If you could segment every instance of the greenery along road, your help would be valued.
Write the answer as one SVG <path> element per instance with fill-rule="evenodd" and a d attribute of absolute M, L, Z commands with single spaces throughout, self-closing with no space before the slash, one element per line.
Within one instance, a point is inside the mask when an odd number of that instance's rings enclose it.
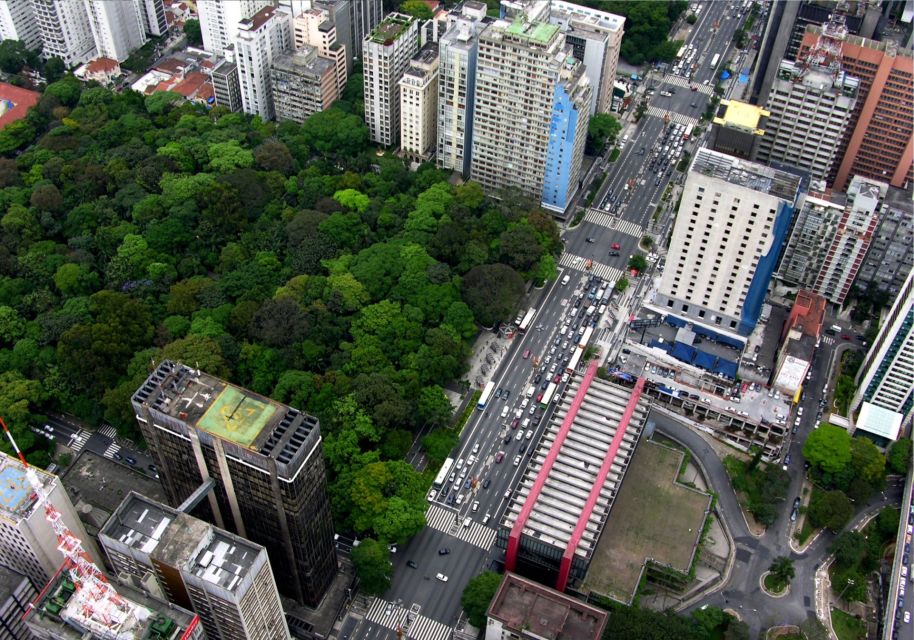
<path fill-rule="evenodd" d="M 342 102 L 301 125 L 265 123 L 256 118 L 188 104 L 166 92 L 149 96 L 82 87 L 72 76 L 51 84 L 19 130 L 0 130 L 2 203 L 0 223 L 0 411 L 33 462 L 46 462 L 49 443 L 29 430 L 49 409 L 64 410 L 94 424 L 104 417 L 125 434 L 138 439 L 129 399 L 147 375 L 151 361 L 178 359 L 320 417 L 336 529 L 400 542 L 423 526 L 429 480 L 402 461 L 419 426 L 448 423 L 452 413 L 442 385 L 461 378 L 476 329 L 513 316 L 527 281 L 553 277 L 561 244 L 552 217 L 521 197 L 487 200 L 478 184 L 449 185 L 449 174 L 426 165 L 411 173 L 398 158 L 375 156 L 360 111 L 361 76 L 355 75 Z"/>

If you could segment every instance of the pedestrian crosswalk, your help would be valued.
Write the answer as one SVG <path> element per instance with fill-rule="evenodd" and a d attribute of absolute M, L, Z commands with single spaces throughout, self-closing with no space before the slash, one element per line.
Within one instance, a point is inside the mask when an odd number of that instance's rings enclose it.
<path fill-rule="evenodd" d="M 685 125 L 696 125 L 700 122 L 697 118 L 691 117 L 677 112 L 664 109 L 651 105 L 646 110 L 647 115 L 653 116 L 659 118 L 670 117 L 670 121 Z"/>
<path fill-rule="evenodd" d="M 81 429 L 74 435 L 69 447 L 77 454 L 81 451 L 92 434 Z"/>
<path fill-rule="evenodd" d="M 107 458 L 113 459 L 115 454 L 119 451 L 121 447 L 116 442 L 112 441 L 106 449 L 103 455 Z"/>
<path fill-rule="evenodd" d="M 471 519 L 470 527 L 464 527 L 456 510 L 445 508 L 437 504 L 431 504 L 426 514 L 427 526 L 486 550 L 490 549 L 495 539 L 495 530 Z"/>
<path fill-rule="evenodd" d="M 663 77 L 663 83 L 689 89 L 693 86 L 697 86 L 697 91 L 706 95 L 710 95 L 714 90 L 708 85 L 703 85 L 689 82 L 687 78 L 673 74 L 668 74 Z"/>
<path fill-rule="evenodd" d="M 117 431 L 111 424 L 103 423 L 98 429 L 99 433 L 112 439 L 115 439 L 117 435 Z"/>
<path fill-rule="evenodd" d="M 376 597 L 365 616 L 368 621 L 382 626 L 393 631 L 400 631 L 404 637 L 414 640 L 448 640 L 452 634 L 451 627 L 400 605 L 395 604 Z"/>
<path fill-rule="evenodd" d="M 827 335 L 823 335 L 820 339 L 822 344 L 829 345 L 833 344 L 835 341 L 835 339 Z"/>
<path fill-rule="evenodd" d="M 585 268 L 588 261 L 578 256 L 565 252 L 560 259 L 560 266 L 569 267 L 583 271 L 587 271 L 607 281 L 616 281 L 624 274 L 621 269 L 604 264 L 594 260 L 589 270 Z"/>
<path fill-rule="evenodd" d="M 619 219 L 598 209 L 591 208 L 587 212 L 584 219 L 585 221 L 628 234 L 638 238 L 642 237 L 643 229 L 641 226 L 627 220 Z"/>

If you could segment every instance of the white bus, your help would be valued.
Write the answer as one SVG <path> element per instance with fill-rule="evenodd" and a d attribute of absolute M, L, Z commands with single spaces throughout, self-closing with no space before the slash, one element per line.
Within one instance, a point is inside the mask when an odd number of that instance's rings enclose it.
<path fill-rule="evenodd" d="M 578 343 L 579 347 L 585 348 L 589 342 L 593 333 L 593 326 L 588 326 L 585 330 L 581 339 Z"/>
<path fill-rule="evenodd" d="M 433 483 L 433 488 L 439 489 L 444 484 L 454 465 L 454 458 L 447 458 L 440 469 Z"/>
<path fill-rule="evenodd" d="M 712 69 L 716 69 L 721 58 L 721 54 L 715 54 L 712 59 L 711 61 L 711 65 L 710 65 Z"/>
<path fill-rule="evenodd" d="M 685 54 L 688 47 L 684 44 L 679 50 L 676 56 L 677 59 L 681 59 Z"/>
<path fill-rule="evenodd" d="M 688 124 L 682 136 L 683 140 L 689 140 L 691 137 L 694 125 L 692 124 Z"/>
<path fill-rule="evenodd" d="M 572 355 L 566 368 L 566 372 L 570 374 L 574 372 L 581 360 L 583 353 L 584 349 L 582 347 L 578 346 Z"/>
<path fill-rule="evenodd" d="M 526 331 L 529 327 L 536 313 L 536 309 L 531 307 L 526 313 L 518 326 L 518 331 L 522 333 Z"/>
<path fill-rule="evenodd" d="M 542 409 L 546 409 L 551 401 L 557 389 L 557 386 L 554 382 L 549 384 L 540 401 L 540 405 Z"/>
<path fill-rule="evenodd" d="M 477 409 L 481 410 L 485 409 L 488 402 L 493 394 L 495 386 L 494 381 L 489 381 L 486 385 L 480 397 L 477 405 Z"/>

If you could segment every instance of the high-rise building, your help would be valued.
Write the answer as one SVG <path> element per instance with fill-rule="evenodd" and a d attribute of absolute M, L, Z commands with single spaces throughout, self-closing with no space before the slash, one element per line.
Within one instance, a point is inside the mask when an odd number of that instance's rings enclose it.
<path fill-rule="evenodd" d="M 32 8 L 43 45 L 42 58 L 59 57 L 69 67 L 85 62 L 93 58 L 95 53 L 95 45 L 85 3 L 68 0 L 32 0 Z"/>
<path fill-rule="evenodd" d="M 59 543 L 54 530 L 47 520 L 45 512 L 21 462 L 16 458 L 0 453 L 0 564 L 25 575 L 37 586 L 43 586 L 57 571 L 64 557 L 58 547 Z M 88 536 L 70 499 L 58 477 L 31 466 L 47 496 L 47 500 L 60 514 L 62 520 L 82 543 L 92 560 L 101 567 L 100 555 Z"/>
<path fill-rule="evenodd" d="M 237 65 L 224 58 L 214 66 L 210 73 L 213 86 L 216 105 L 225 107 L 234 113 L 242 109 L 241 93 Z"/>
<path fill-rule="evenodd" d="M 140 585 L 155 596 L 194 612 L 199 616 L 208 640 L 288 640 L 290 636 L 267 553 L 263 547 L 131 491 L 99 532 L 99 542 L 109 559 L 119 581 Z"/>
<path fill-rule="evenodd" d="M 293 18 L 293 29 L 294 45 L 297 50 L 302 49 L 306 44 L 316 48 L 319 56 L 332 60 L 335 68 L 337 91 L 340 96 L 344 91 L 348 75 L 347 56 L 346 47 L 339 40 L 336 26 L 330 19 L 328 10 L 314 8 L 301 13 Z"/>
<path fill-rule="evenodd" d="M 789 286 L 803 288 L 811 288 L 815 283 L 845 212 L 846 198 L 841 194 L 834 194 L 830 197 L 821 193 L 810 193 L 805 196 L 799 208 L 777 272 L 777 278 Z"/>
<path fill-rule="evenodd" d="M 336 574 L 337 567 L 318 420 L 299 411 L 180 364 L 164 360 L 131 399 L 134 410 L 171 505 L 180 505 L 210 480 L 215 484 L 200 507 L 216 525 L 266 547 L 280 592 L 300 602 L 315 607 Z"/>
<path fill-rule="evenodd" d="M 848 74 L 859 79 L 858 95 L 850 123 L 840 144 L 829 181 L 837 191 L 844 191 L 853 175 L 889 183 L 892 186 L 905 189 L 914 183 L 914 62 L 911 49 L 899 49 L 896 43 L 890 40 L 878 42 L 857 36 L 846 36 L 841 45 L 841 65 Z M 801 57 L 819 41 L 823 28 L 816 26 L 809 26 L 803 38 L 800 49 Z"/>
<path fill-rule="evenodd" d="M 204 50 L 221 55 L 224 48 L 234 43 L 238 28 L 238 24 L 243 20 L 249 18 L 262 9 L 272 5 L 271 0 L 233 0 L 227 3 L 220 0 L 197 0 L 197 9 L 203 42 Z"/>
<path fill-rule="evenodd" d="M 384 17 L 384 13 L 382 0 L 348 0 L 352 43 L 352 56 L 356 58 L 364 57 L 364 45 L 366 37 L 381 23 Z M 319 0 L 319 2 L 332 2 L 332 0 Z"/>
<path fill-rule="evenodd" d="M 655 304 L 696 324 L 739 337 L 749 335 L 757 323 L 770 279 L 778 259 L 804 185 L 801 176 L 779 169 L 774 169 L 705 149 L 699 149 L 687 176 L 668 251 L 667 260 Z"/>
<path fill-rule="evenodd" d="M 459 172 L 465 178 L 469 176 L 471 165 L 472 130 L 474 112 L 476 70 L 479 34 L 484 27 L 486 14 L 486 4 L 472 0 L 468 0 L 462 5 L 460 15 L 455 17 L 449 28 L 439 39 L 439 63 L 437 127 L 437 167 Z"/>
<path fill-rule="evenodd" d="M 28 49 L 39 49 L 42 44 L 40 32 L 32 10 L 31 3 L 25 0 L 0 0 L 0 40 L 21 40 Z"/>
<path fill-rule="evenodd" d="M 749 160 L 755 151 L 756 143 L 767 133 L 763 128 L 763 121 L 770 113 L 760 107 L 739 101 L 725 99 L 720 101 L 720 106 L 716 115 L 713 119 L 714 126 L 711 131 L 711 138 L 709 147 L 722 153 Z"/>
<path fill-rule="evenodd" d="M 272 97 L 276 119 L 302 123 L 312 114 L 329 108 L 339 97 L 339 91 L 336 65 L 333 60 L 319 56 L 316 48 L 305 44 L 301 49 L 291 54 L 283 54 L 274 58 L 270 68 Z"/>
<path fill-rule="evenodd" d="M 90 26 L 98 55 L 122 62 L 128 58 L 131 52 L 143 46 L 147 41 L 143 19 L 141 13 L 144 8 L 140 6 L 139 0 L 128 1 L 114 0 L 85 0 Z"/>
<path fill-rule="evenodd" d="M 136 0 L 139 4 L 141 17 L 144 27 L 146 33 L 153 36 L 160 36 L 166 33 L 168 29 L 168 25 L 165 11 L 164 0 Z"/>
<path fill-rule="evenodd" d="M 418 22 L 412 16 L 391 12 L 363 41 L 364 58 L 363 62 L 365 119 L 368 125 L 371 140 L 385 146 L 395 145 L 399 142 L 400 126 L 400 102 L 399 81 L 409 66 L 409 61 L 418 51 Z"/>
<path fill-rule="evenodd" d="M 909 271 L 914 267 L 914 211 L 912 211 L 912 192 L 889 187 L 879 214 L 879 224 L 857 278 L 855 285 L 859 288 L 884 292 L 888 294 L 890 300 L 897 296 Z"/>
<path fill-rule="evenodd" d="M 312 8 L 325 12 L 328 19 L 335 29 L 337 41 L 343 49 L 345 53 L 347 76 L 352 73 L 354 52 L 356 45 L 361 52 L 361 41 L 359 40 L 357 46 L 354 38 L 352 21 L 353 17 L 352 0 L 313 0 Z"/>
<path fill-rule="evenodd" d="M 272 120 L 275 116 L 271 83 L 270 67 L 275 58 L 292 50 L 291 15 L 284 11 L 273 6 L 262 9 L 252 16 L 238 23 L 238 30 L 235 42 L 236 51 L 235 62 L 238 68 L 239 81 L 243 109 L 246 113 L 260 116 L 264 120 Z"/>
<path fill-rule="evenodd" d="M 829 246 L 813 286 L 813 290 L 835 304 L 842 305 L 849 292 L 867 252 L 878 223 L 878 212 L 883 198 L 888 188 L 886 184 L 855 176 L 847 190 L 847 204 L 833 236 L 829 240 Z"/>
<path fill-rule="evenodd" d="M 580 160 L 575 151 L 582 127 L 586 135 L 590 107 L 591 89 L 578 62 L 565 46 L 565 39 L 558 26 L 541 22 L 528 22 L 520 17 L 511 22 L 499 20 L 485 28 L 479 38 L 474 119 L 473 124 L 471 177 L 491 193 L 508 186 L 539 200 L 552 211 L 563 212 L 578 186 Z M 550 171 L 559 170 L 559 174 L 550 174 L 547 186 L 547 164 Z"/>
<path fill-rule="evenodd" d="M 897 414 L 898 421 L 903 427 L 911 423 L 914 400 L 914 270 L 912 270 L 879 329 L 877 337 L 871 346 L 857 375 L 857 389 L 850 408 L 854 414 L 869 404 L 879 409 Z"/>
<path fill-rule="evenodd" d="M 425 161 L 434 153 L 436 144 L 437 105 L 438 89 L 438 71 L 439 67 L 438 46 L 431 43 L 422 48 L 410 62 L 410 66 L 404 73 L 399 82 L 400 93 L 401 149 L 406 156 L 416 161 Z"/>
<path fill-rule="evenodd" d="M 32 640 L 33 636 L 24 623 L 23 618 L 27 612 L 30 604 L 38 596 L 38 591 L 29 579 L 22 574 L 5 567 L 0 566 L 0 638 L 7 640 Z"/>

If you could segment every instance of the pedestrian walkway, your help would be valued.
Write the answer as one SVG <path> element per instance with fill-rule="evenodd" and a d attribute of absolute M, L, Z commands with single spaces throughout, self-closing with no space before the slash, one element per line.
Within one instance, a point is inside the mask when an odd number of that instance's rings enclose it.
<path fill-rule="evenodd" d="M 696 83 L 691 83 L 684 77 L 673 74 L 668 74 L 663 77 L 662 82 L 668 84 L 688 89 L 690 90 L 693 85 L 697 87 L 697 91 L 706 95 L 712 95 L 713 89 L 708 85 L 700 85 Z"/>
<path fill-rule="evenodd" d="M 493 529 L 472 520 L 469 527 L 464 527 L 455 510 L 442 507 L 436 504 L 432 504 L 427 511 L 426 516 L 427 526 L 479 547 L 485 550 L 489 550 L 494 542 L 496 533 Z"/>
<path fill-rule="evenodd" d="M 113 441 L 117 436 L 117 431 L 111 424 L 103 423 L 98 430 L 99 433 L 112 439 Z"/>
<path fill-rule="evenodd" d="M 659 118 L 670 117 L 670 121 L 673 122 L 685 125 L 696 125 L 700 122 L 697 118 L 691 117 L 677 112 L 671 111 L 653 106 L 648 106 L 645 114 Z"/>
<path fill-rule="evenodd" d="M 86 443 L 92 434 L 81 429 L 74 435 L 69 447 L 76 453 L 79 453 L 84 447 Z"/>
<path fill-rule="evenodd" d="M 822 335 L 820 339 L 823 345 L 830 345 L 834 343 L 836 339 L 832 337 L 827 335 Z"/>
<path fill-rule="evenodd" d="M 404 637 L 416 640 L 446 640 L 451 637 L 452 630 L 450 626 L 420 614 L 412 613 L 406 608 L 376 597 L 365 618 L 370 622 L 380 625 L 393 631 L 401 630 Z"/>
<path fill-rule="evenodd" d="M 643 227 L 627 220 L 619 219 L 601 210 L 592 208 L 586 212 L 584 219 L 587 222 L 599 225 L 609 229 L 617 230 L 640 239 L 643 233 Z"/>
<path fill-rule="evenodd" d="M 117 443 L 112 441 L 104 452 L 103 456 L 110 459 L 114 459 L 114 455 L 119 451 L 121 447 Z"/>
<path fill-rule="evenodd" d="M 584 267 L 588 261 L 579 256 L 565 252 L 560 259 L 560 265 L 591 273 L 607 281 L 616 281 L 624 275 L 621 269 L 604 264 L 594 260 L 589 270 Z"/>

